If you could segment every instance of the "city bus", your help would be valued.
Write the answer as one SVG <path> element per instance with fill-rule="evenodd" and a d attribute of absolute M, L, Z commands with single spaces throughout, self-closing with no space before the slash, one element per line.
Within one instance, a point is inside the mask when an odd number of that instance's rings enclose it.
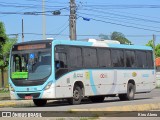
<path fill-rule="evenodd" d="M 104 102 L 105 97 L 109 97 L 118 96 L 120 100 L 134 100 L 135 94 L 140 93 L 147 93 L 152 91 L 156 86 L 154 60 L 153 52 L 152 48 L 147 46 L 127 45 L 108 42 L 95 40 L 89 41 L 52 40 L 39 40 L 37 41 L 33 41 L 18 43 L 13 46 L 10 53 L 9 74 L 9 83 L 10 93 L 11 99 L 18 99 L 16 100 L 25 99 L 31 99 L 36 106 L 43 106 L 47 104 L 47 100 L 67 100 L 69 104 L 80 104 L 83 99 L 89 99 L 93 102 Z"/>

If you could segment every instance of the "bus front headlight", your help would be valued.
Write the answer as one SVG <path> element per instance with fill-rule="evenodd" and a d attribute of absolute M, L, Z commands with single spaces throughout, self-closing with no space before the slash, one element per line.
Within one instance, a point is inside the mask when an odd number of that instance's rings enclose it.
<path fill-rule="evenodd" d="M 50 82 L 45 86 L 44 90 L 47 90 L 51 87 L 52 83 L 53 82 Z"/>
<path fill-rule="evenodd" d="M 9 87 L 11 91 L 15 92 L 15 91 L 11 84 L 9 84 Z"/>

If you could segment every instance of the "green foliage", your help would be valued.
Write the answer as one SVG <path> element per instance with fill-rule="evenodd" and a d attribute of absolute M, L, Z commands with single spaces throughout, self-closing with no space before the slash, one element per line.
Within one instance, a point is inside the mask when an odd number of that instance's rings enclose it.
<path fill-rule="evenodd" d="M 110 39 L 107 35 L 101 34 L 100 33 L 99 38 L 106 40 Z"/>
<path fill-rule="evenodd" d="M 156 44 L 155 51 L 156 57 L 160 57 L 160 44 L 158 44 L 157 46 Z"/>
<path fill-rule="evenodd" d="M 153 40 L 149 40 L 147 44 L 145 45 L 148 46 L 149 46 L 153 48 Z"/>
<path fill-rule="evenodd" d="M 125 35 L 119 32 L 113 32 L 111 36 L 112 41 L 113 40 L 116 40 L 120 42 L 122 44 L 131 44 L 131 41 L 128 40 L 125 36 Z"/>
<path fill-rule="evenodd" d="M 3 88 L 5 89 L 1 89 L 0 92 L 1 93 L 9 93 L 9 89 L 7 88 L 8 89 Z"/>
<path fill-rule="evenodd" d="M 7 40 L 7 35 L 5 33 L 5 28 L 3 23 L 1 21 L 0 23 L 0 48 L 2 48 L 3 43 L 4 45 L 6 38 Z"/>
<path fill-rule="evenodd" d="M 155 47 L 155 55 L 157 57 L 155 58 L 160 57 L 160 44 L 157 44 Z M 149 40 L 147 44 L 145 45 L 148 46 L 149 46 L 153 48 L 153 40 Z"/>
<path fill-rule="evenodd" d="M 123 33 L 119 32 L 116 32 L 116 31 L 112 33 L 110 37 L 106 36 L 108 35 L 101 34 L 100 33 L 99 38 L 103 39 L 107 39 L 116 40 L 120 42 L 122 44 L 131 44 L 131 41 L 128 40 Z"/>
<path fill-rule="evenodd" d="M 15 44 L 17 40 L 13 38 L 10 38 L 6 35 L 5 30 L 4 24 L 1 22 L 0 23 L 0 35 L 1 41 L 3 38 L 3 41 L 0 42 L 0 69 L 2 69 L 3 67 L 3 69 L 8 66 L 9 56 L 10 48 L 11 48 L 13 44 Z M 4 61 L 4 57 L 6 60 L 7 61 Z"/>
<path fill-rule="evenodd" d="M 9 55 L 11 46 L 16 42 L 16 39 L 12 39 L 7 36 L 5 30 L 4 24 L 1 22 L 0 23 L 0 68 L 1 76 L 2 82 L 1 80 L 2 84 L 2 88 L 6 87 L 4 85 L 4 75 L 3 73 L 6 68 L 7 68 L 9 61 Z"/>

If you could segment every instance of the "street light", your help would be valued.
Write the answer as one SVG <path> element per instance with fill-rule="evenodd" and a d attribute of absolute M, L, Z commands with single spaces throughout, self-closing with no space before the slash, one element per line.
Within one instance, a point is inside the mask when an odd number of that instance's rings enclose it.
<path fill-rule="evenodd" d="M 84 19 L 82 20 L 89 21 L 90 21 L 90 18 L 81 17 Z"/>

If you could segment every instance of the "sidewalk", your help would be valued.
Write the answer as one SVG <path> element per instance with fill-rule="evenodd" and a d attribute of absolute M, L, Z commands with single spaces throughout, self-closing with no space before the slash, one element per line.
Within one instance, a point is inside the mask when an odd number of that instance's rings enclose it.
<path fill-rule="evenodd" d="M 27 107 L 34 106 L 34 104 L 32 100 L 1 100 L 0 103 L 0 108 L 5 107 Z"/>
<path fill-rule="evenodd" d="M 9 92 L 5 93 L 0 93 L 0 100 L 10 100 L 10 96 Z"/>
<path fill-rule="evenodd" d="M 15 107 L 13 106 L 18 107 L 29 106 L 27 107 L 31 106 L 34 106 L 34 104 L 32 100 L 10 100 L 10 96 L 9 92 L 5 93 L 0 93 L 0 108 L 5 107 Z"/>

